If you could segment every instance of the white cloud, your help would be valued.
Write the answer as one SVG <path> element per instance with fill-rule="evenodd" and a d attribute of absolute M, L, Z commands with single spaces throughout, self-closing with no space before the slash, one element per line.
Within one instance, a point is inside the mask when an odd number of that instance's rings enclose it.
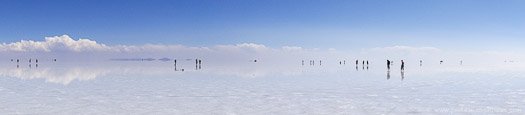
<path fill-rule="evenodd" d="M 44 41 L 21 40 L 20 42 L 10 43 L 8 44 L 4 43 L 0 45 L 0 51 L 24 51 L 22 52 L 29 51 L 43 51 L 47 52 L 54 51 L 65 51 L 63 50 L 70 51 L 78 52 L 85 51 L 107 51 L 112 49 L 104 44 L 99 44 L 95 41 L 92 41 L 87 39 L 83 39 L 75 40 L 71 38 L 67 35 L 61 35 L 63 36 L 46 37 Z"/>
<path fill-rule="evenodd" d="M 391 47 L 384 47 L 374 48 L 370 50 L 372 51 L 389 52 L 401 52 L 418 53 L 425 52 L 429 53 L 440 52 L 441 50 L 437 48 L 433 47 L 419 47 L 401 46 L 395 46 Z"/>

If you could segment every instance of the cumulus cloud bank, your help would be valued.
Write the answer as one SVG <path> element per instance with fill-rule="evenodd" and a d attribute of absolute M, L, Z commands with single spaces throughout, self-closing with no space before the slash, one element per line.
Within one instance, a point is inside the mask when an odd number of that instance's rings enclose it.
<path fill-rule="evenodd" d="M 67 35 L 63 35 L 61 36 L 47 37 L 46 36 L 45 41 L 33 41 L 21 40 L 20 42 L 10 43 L 8 44 L 4 43 L 0 45 L 0 51 L 43 51 L 48 52 L 56 50 L 63 50 L 79 52 L 82 51 L 106 51 L 111 49 L 111 47 L 109 47 L 103 44 L 99 44 L 95 41 L 92 41 L 87 39 L 83 39 L 75 40 L 71 38 Z"/>
<path fill-rule="evenodd" d="M 316 60 L 320 59 L 327 60 L 360 59 L 375 60 L 382 60 L 389 59 L 398 60 L 402 59 L 409 60 L 435 60 L 452 59 L 456 60 L 471 59 L 488 60 L 491 55 L 490 60 L 500 60 L 498 59 L 511 60 L 520 59 L 525 56 L 521 55 L 515 55 L 518 53 L 506 53 L 498 52 L 494 53 L 474 52 L 459 52 L 449 51 L 445 52 L 438 48 L 434 47 L 418 47 L 404 46 L 382 47 L 364 49 L 360 52 L 349 52 L 339 51 L 333 48 L 325 50 L 321 50 L 317 48 L 310 49 L 294 46 L 284 46 L 280 48 L 271 48 L 264 45 L 251 43 L 245 43 L 233 45 L 219 45 L 208 47 L 192 47 L 181 45 L 156 45 L 152 44 L 140 45 L 118 45 L 110 46 L 87 39 L 80 39 L 76 40 L 67 35 L 46 37 L 44 41 L 21 40 L 20 42 L 8 43 L 4 43 L 0 44 L 0 53 L 9 54 L 8 56 L 4 55 L 3 58 L 43 58 L 44 55 L 47 58 L 74 57 L 74 58 L 79 57 L 86 59 L 98 58 L 102 59 L 128 57 L 147 57 L 160 58 L 164 57 L 189 59 L 194 58 L 235 59 L 265 59 L 263 58 L 278 60 L 292 59 L 309 60 Z"/>

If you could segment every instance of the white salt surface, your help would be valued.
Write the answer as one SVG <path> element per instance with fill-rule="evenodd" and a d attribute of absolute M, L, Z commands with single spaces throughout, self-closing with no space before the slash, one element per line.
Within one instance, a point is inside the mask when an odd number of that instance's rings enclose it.
<path fill-rule="evenodd" d="M 272 114 L 525 114 L 525 82 L 525 75 L 519 63 L 505 64 L 496 67 L 492 66 L 456 65 L 428 65 L 408 64 L 403 74 L 399 69 L 395 64 L 389 72 L 383 64 L 371 64 L 368 70 L 360 65 L 357 70 L 353 64 L 340 65 L 324 62 L 322 66 L 317 65 L 313 66 L 306 65 L 302 66 L 300 62 L 293 64 L 274 64 L 262 62 L 258 63 L 248 62 L 239 64 L 225 65 L 203 64 L 201 69 L 195 69 L 194 63 L 188 62 L 180 62 L 176 72 L 172 63 L 156 61 L 148 62 L 136 62 L 109 61 L 78 64 L 72 63 L 50 62 L 41 62 L 39 67 L 29 66 L 25 63 L 16 68 L 16 62 L 2 65 L 0 75 L 0 114 L 47 114 L 52 115 L 63 114 L 67 115 L 76 114 L 227 114 L 261 114 L 265 115 Z"/>

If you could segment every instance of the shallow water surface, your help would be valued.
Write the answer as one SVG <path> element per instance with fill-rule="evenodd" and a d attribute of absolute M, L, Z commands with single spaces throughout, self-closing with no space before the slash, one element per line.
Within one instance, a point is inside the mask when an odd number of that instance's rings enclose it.
<path fill-rule="evenodd" d="M 461 65 L 427 65 L 423 66 L 407 64 L 405 71 L 400 71 L 395 64 L 389 71 L 383 64 L 372 64 L 366 67 L 349 64 L 344 65 L 323 63 L 325 65 L 302 65 L 298 63 L 289 64 L 261 62 L 248 62 L 232 64 L 204 63 L 200 67 L 189 61 L 180 63 L 175 67 L 173 63 L 157 61 L 104 61 L 102 62 L 76 63 L 66 62 L 41 62 L 37 67 L 36 65 L 9 63 L 1 66 L 0 74 L 0 113 L 5 114 L 165 114 L 452 114 L 524 114 L 525 102 L 525 75 L 522 68 L 518 63 L 499 66 Z"/>

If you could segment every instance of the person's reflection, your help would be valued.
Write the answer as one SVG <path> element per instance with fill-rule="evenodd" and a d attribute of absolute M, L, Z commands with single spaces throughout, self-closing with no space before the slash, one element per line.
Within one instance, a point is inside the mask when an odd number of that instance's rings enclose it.
<path fill-rule="evenodd" d="M 390 70 L 388 68 L 387 73 L 387 80 L 391 79 L 390 78 Z"/>
<path fill-rule="evenodd" d="M 402 80 L 401 78 L 402 82 L 404 79 L 404 70 L 401 70 L 401 74 Z"/>

